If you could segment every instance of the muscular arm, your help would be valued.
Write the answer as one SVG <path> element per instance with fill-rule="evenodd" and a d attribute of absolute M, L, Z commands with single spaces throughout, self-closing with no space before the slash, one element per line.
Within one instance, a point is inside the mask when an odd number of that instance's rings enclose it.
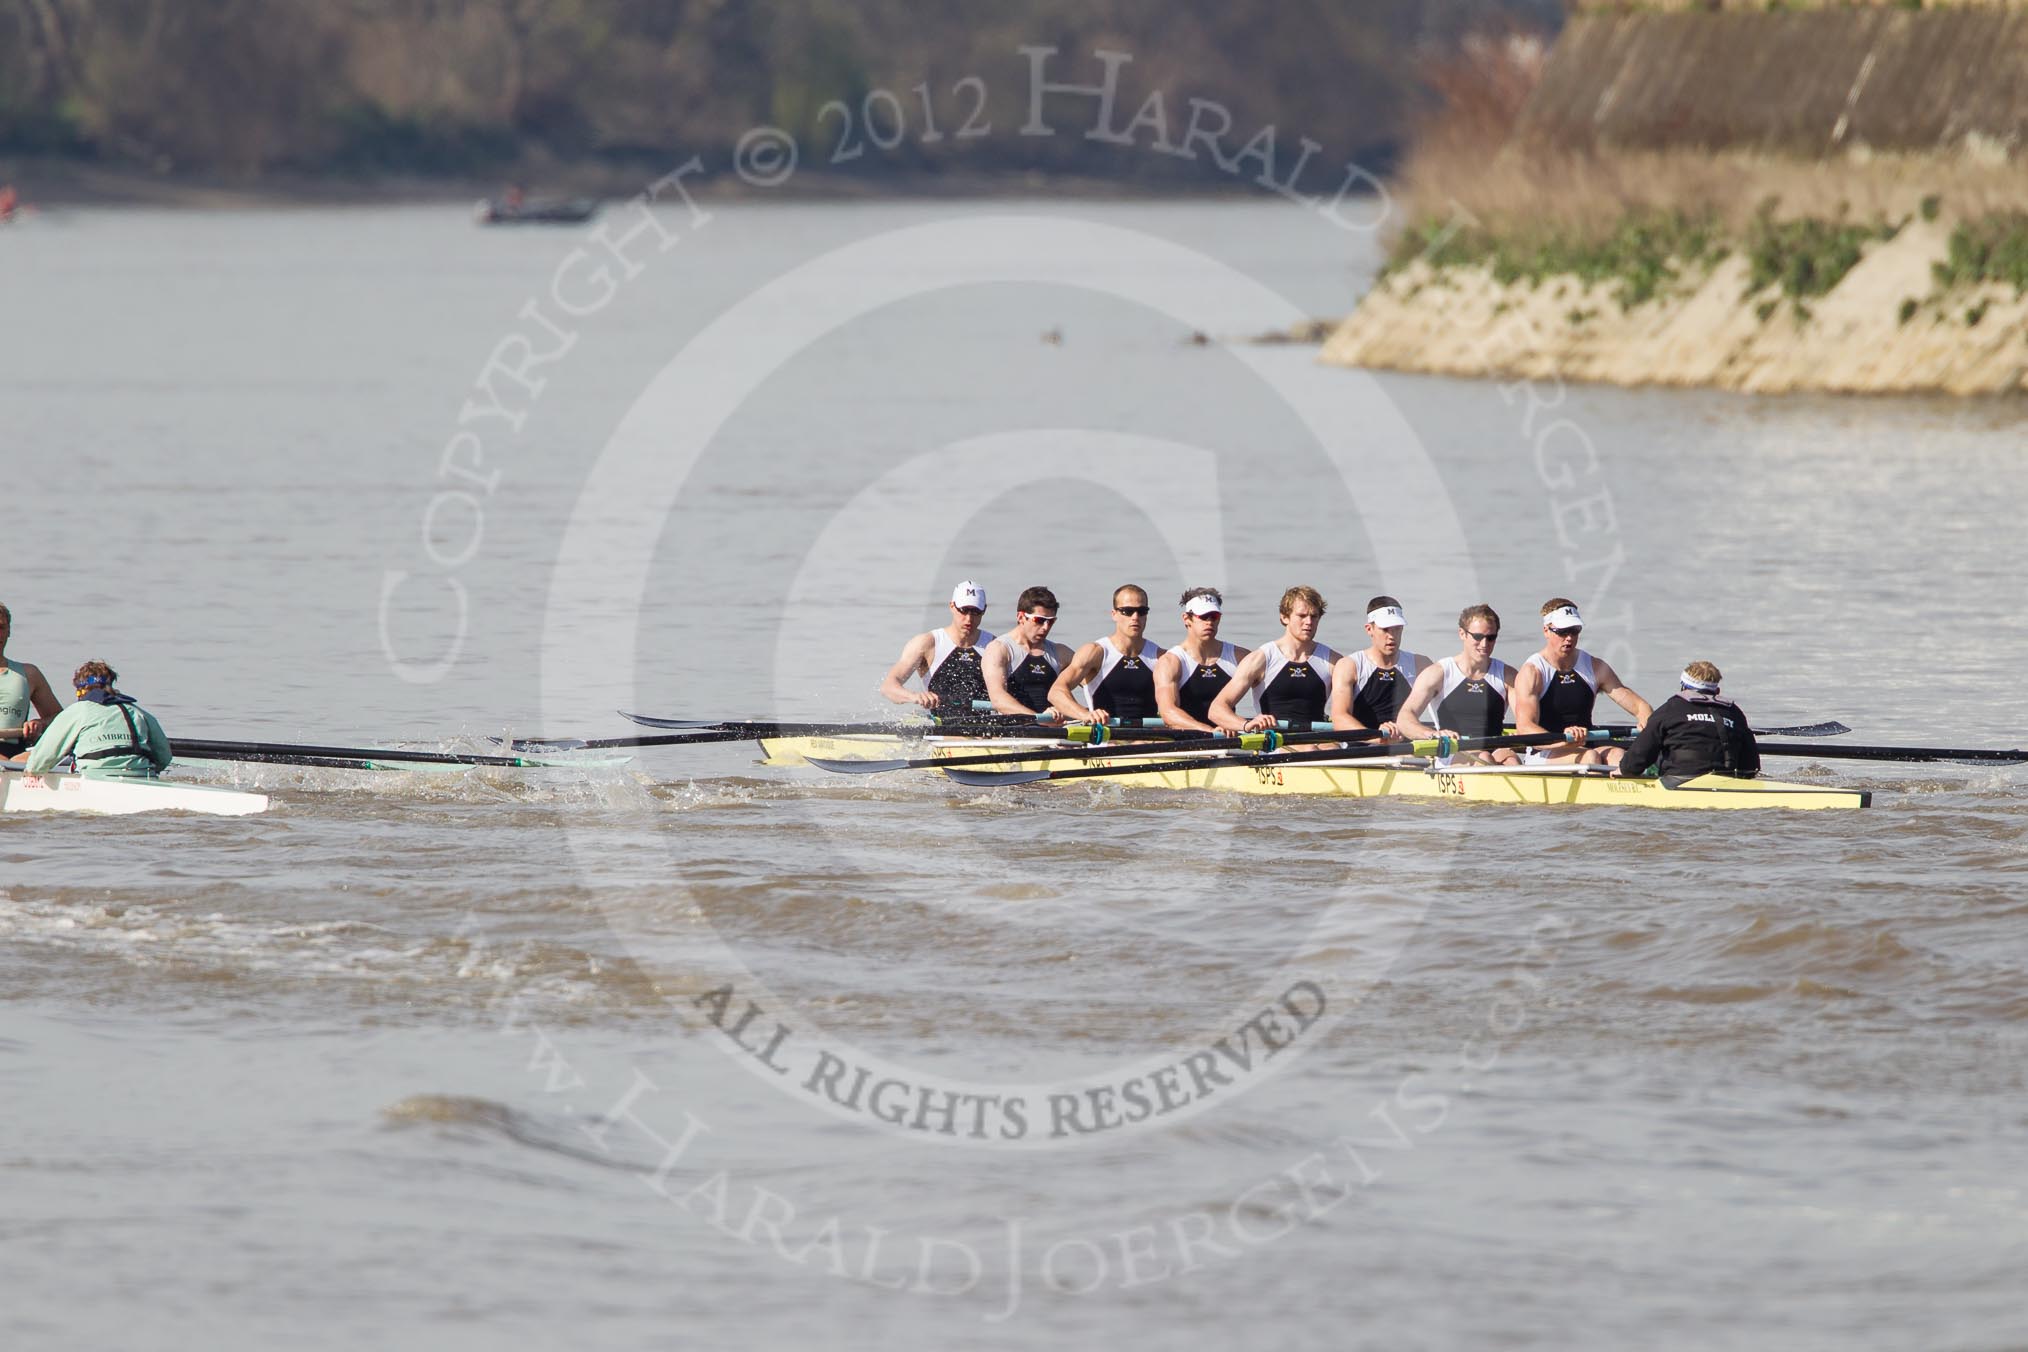
<path fill-rule="evenodd" d="M 996 713 L 1026 715 L 1033 712 L 1008 692 L 1006 684 L 1007 663 L 1015 657 L 1013 646 L 997 638 L 992 644 L 981 652 L 981 673 L 989 701 Z"/>
<path fill-rule="evenodd" d="M 1173 728 L 1215 734 L 1218 730 L 1214 725 L 1194 719 L 1179 706 L 1182 660 L 1173 653 L 1165 653 L 1156 665 L 1154 675 L 1156 700 L 1159 715 L 1164 725 Z"/>
<path fill-rule="evenodd" d="M 1273 721 L 1258 715 L 1253 721 L 1242 718 L 1237 711 L 1238 701 L 1257 684 L 1265 666 L 1265 658 L 1262 651 L 1255 651 L 1238 663 L 1234 676 L 1216 698 L 1209 712 L 1209 719 L 1219 730 L 1235 732 L 1246 730 L 1257 723 L 1265 727 Z"/>
<path fill-rule="evenodd" d="M 29 684 L 30 699 L 37 716 L 26 721 L 23 726 L 23 738 L 32 742 L 40 734 L 46 724 L 60 713 L 62 706 L 39 667 L 24 663 L 24 672 Z"/>
<path fill-rule="evenodd" d="M 934 652 L 934 630 L 916 636 L 905 645 L 899 658 L 881 683 L 880 693 L 893 703 L 916 705 L 932 709 L 936 707 L 937 697 L 926 691 L 910 691 L 905 684 L 907 680 L 927 670 L 930 653 Z"/>
<path fill-rule="evenodd" d="M 1442 666 L 1432 663 L 1419 673 L 1407 699 L 1396 716 L 1395 722 L 1400 736 L 1405 739 L 1427 738 L 1435 735 L 1437 729 L 1425 725 L 1421 720 L 1421 716 L 1440 688 L 1443 677 Z"/>
<path fill-rule="evenodd" d="M 1599 690 L 1607 695 L 1634 719 L 1637 729 L 1644 728 L 1654 712 L 1653 707 L 1629 687 L 1622 682 L 1610 665 L 1602 661 L 1594 661 L 1594 674 Z"/>
<path fill-rule="evenodd" d="M 1524 664 L 1517 671 L 1511 687 L 1510 709 L 1517 734 L 1534 734 L 1549 731 L 1539 723 L 1542 686 L 1541 674 L 1533 666 Z"/>
<path fill-rule="evenodd" d="M 1355 656 L 1349 655 L 1339 659 L 1333 666 L 1331 674 L 1331 689 L 1328 712 L 1332 727 L 1337 730 L 1363 730 L 1367 728 L 1353 713 L 1357 668 Z"/>
<path fill-rule="evenodd" d="M 1101 661 L 1100 643 L 1094 642 L 1082 646 L 1068 663 L 1064 664 L 1050 691 L 1050 707 L 1069 722 L 1102 722 L 1107 716 L 1106 711 L 1086 708 L 1076 697 L 1076 689 L 1090 680 L 1098 671 Z"/>

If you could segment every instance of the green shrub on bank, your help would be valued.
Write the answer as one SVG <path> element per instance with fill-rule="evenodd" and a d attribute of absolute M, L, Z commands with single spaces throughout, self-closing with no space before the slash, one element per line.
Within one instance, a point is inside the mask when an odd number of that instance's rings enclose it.
<path fill-rule="evenodd" d="M 1761 210 L 1748 230 L 1747 252 L 1750 268 L 1747 297 L 1775 284 L 1790 299 L 1799 317 L 1806 313 L 1804 301 L 1830 292 L 1861 259 L 1866 242 L 1893 238 L 1899 227 L 1884 223 L 1865 225 L 1809 219 L 1777 221 L 1769 208 Z"/>
<path fill-rule="evenodd" d="M 1532 287 L 1549 278 L 1569 278 L 1586 285 L 1613 284 L 1622 310 L 1630 310 L 1660 294 L 1688 271 L 1714 267 L 1730 250 L 1723 228 L 1714 219 L 1675 212 L 1629 215 L 1611 234 L 1600 236 L 1553 229 L 1503 235 L 1431 221 L 1406 232 L 1395 244 L 1383 276 L 1420 259 L 1436 270 L 1462 266 L 1485 267 L 1502 286 L 1525 281 Z M 1894 238 L 1900 226 L 1883 221 L 1861 224 L 1840 220 L 1775 218 L 1772 202 L 1755 215 L 1740 244 L 1750 272 L 1743 300 L 1772 287 L 1788 300 L 1799 321 L 1810 315 L 1806 302 L 1831 292 L 1861 259 L 1868 243 Z M 2028 215 L 1986 220 L 1984 233 L 1970 233 L 1962 226 L 1952 242 L 1953 276 L 2002 277 L 2028 292 Z M 1779 301 L 1758 306 L 1763 322 Z"/>
<path fill-rule="evenodd" d="M 1571 277 L 1589 286 L 1613 282 L 1620 307 L 1627 311 L 1655 297 L 1686 269 L 1713 266 L 1726 253 L 1714 221 L 1677 212 L 1628 216 L 1609 236 L 1597 237 L 1553 230 L 1506 236 L 1429 220 L 1405 232 L 1397 241 L 1382 275 L 1393 272 L 1419 259 L 1438 270 L 1460 266 L 1484 266 L 1502 286 L 1525 281 L 1532 287 L 1551 277 Z"/>
<path fill-rule="evenodd" d="M 2008 211 L 1958 223 L 1950 236 L 1946 259 L 1932 264 L 1932 273 L 1938 292 L 1990 282 L 2012 284 L 2018 297 L 2028 293 L 2028 214 Z"/>

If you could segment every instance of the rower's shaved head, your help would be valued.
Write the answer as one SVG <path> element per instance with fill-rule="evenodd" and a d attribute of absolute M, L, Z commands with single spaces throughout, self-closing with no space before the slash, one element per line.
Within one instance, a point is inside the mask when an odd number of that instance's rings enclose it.
<path fill-rule="evenodd" d="M 1144 588 L 1134 584 L 1126 584 L 1117 588 L 1112 595 L 1111 605 L 1117 609 L 1122 603 L 1122 598 L 1129 595 L 1133 598 L 1131 604 L 1140 605 L 1148 605 L 1148 596 Z"/>

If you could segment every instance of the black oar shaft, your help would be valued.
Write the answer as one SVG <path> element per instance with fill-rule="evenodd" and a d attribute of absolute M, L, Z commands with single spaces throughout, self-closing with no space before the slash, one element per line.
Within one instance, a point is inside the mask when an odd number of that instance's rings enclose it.
<path fill-rule="evenodd" d="M 313 758 L 322 761 L 348 760 L 403 761 L 424 764 L 452 764 L 486 766 L 521 767 L 527 763 L 525 757 L 399 750 L 390 748 L 335 747 L 285 743 L 242 742 L 179 738 L 171 741 L 172 755 L 184 760 L 259 760 L 280 757 Z"/>
<path fill-rule="evenodd" d="M 997 722 L 971 722 L 942 724 L 816 723 L 740 723 L 698 728 L 693 731 L 600 739 L 519 739 L 511 745 L 538 751 L 547 746 L 582 749 L 700 745 L 793 737 L 887 737 L 916 740 L 931 736 L 1058 738 L 1067 735 L 1063 725 L 1037 723 L 1029 719 Z M 1108 730 L 1109 740 L 1146 740 L 1175 739 L 1198 734 L 1166 728 L 1128 727 Z"/>
<path fill-rule="evenodd" d="M 1839 759 L 1920 762 L 1955 761 L 1990 763 L 2028 763 L 2028 750 L 1960 748 L 1792 744 L 1761 742 L 1757 747 L 1762 755 L 1803 756 L 1825 759 Z"/>

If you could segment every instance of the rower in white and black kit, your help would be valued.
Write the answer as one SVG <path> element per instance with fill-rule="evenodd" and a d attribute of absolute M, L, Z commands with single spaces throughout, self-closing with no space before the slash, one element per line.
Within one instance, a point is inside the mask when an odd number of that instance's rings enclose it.
<path fill-rule="evenodd" d="M 1327 718 L 1334 665 L 1341 654 L 1314 640 L 1327 606 L 1317 589 L 1300 584 L 1285 591 L 1278 610 L 1285 629 L 1284 635 L 1249 654 L 1239 665 L 1232 679 L 1211 708 L 1210 720 L 1224 731 L 1253 731 L 1269 729 L 1284 721 L 1293 730 L 1304 731 Z M 1249 691 L 1255 691 L 1260 713 L 1249 719 L 1240 718 L 1236 704 Z"/>
<path fill-rule="evenodd" d="M 1694 661 L 1686 667 L 1680 679 L 1681 691 L 1656 710 L 1626 749 L 1613 774 L 1629 776 L 1641 775 L 1656 767 L 1665 783 L 1674 783 L 1708 773 L 1743 779 L 1757 777 L 1761 767 L 1760 753 L 1746 716 L 1733 702 L 1721 696 L 1721 671 L 1709 661 Z"/>
<path fill-rule="evenodd" d="M 1073 655 L 1068 646 L 1048 639 L 1058 619 L 1058 600 L 1048 587 L 1035 586 L 1025 589 L 1017 599 L 1017 627 L 985 647 L 981 671 L 994 712 L 1006 714 L 1043 714 L 1043 721 L 1054 721 L 1062 717 L 1050 706 L 1050 693 L 1056 680 Z"/>
<path fill-rule="evenodd" d="M 1071 722 L 1099 722 L 1114 720 L 1131 723 L 1158 717 L 1154 672 L 1162 654 L 1158 646 L 1143 637 L 1150 608 L 1146 590 L 1128 583 L 1116 589 L 1111 602 L 1116 630 L 1110 635 L 1081 647 L 1058 677 L 1050 693 L 1050 705 Z"/>
<path fill-rule="evenodd" d="M 1528 657 L 1513 678 L 1512 709 L 1516 732 L 1527 734 L 1555 731 L 1566 733 L 1568 741 L 1532 751 L 1524 758 L 1529 762 L 1615 763 L 1621 756 L 1619 747 L 1587 748 L 1585 739 L 1593 720 L 1596 696 L 1605 694 L 1633 717 L 1637 731 L 1654 713 L 1649 703 L 1622 682 L 1610 664 L 1578 647 L 1584 623 L 1574 602 L 1558 596 L 1541 606 L 1544 648 Z"/>
<path fill-rule="evenodd" d="M 1378 730 L 1390 737 L 1398 735 L 1394 720 L 1406 702 L 1417 676 L 1431 664 L 1426 656 L 1401 649 L 1406 615 L 1398 599 L 1383 594 L 1369 600 L 1366 622 L 1370 648 L 1341 658 L 1334 668 L 1330 709 L 1332 727 L 1344 730 Z"/>
<path fill-rule="evenodd" d="M 1507 665 L 1491 656 L 1500 632 L 1500 618 L 1491 607 L 1482 603 L 1466 608 L 1458 619 L 1461 652 L 1423 669 L 1395 720 L 1400 736 L 1409 739 L 1426 739 L 1442 731 L 1473 738 L 1497 737 L 1504 732 L 1512 675 Z M 1468 753 L 1461 759 L 1513 765 L 1517 759 L 1513 750 L 1501 748 L 1488 753 Z M 1437 726 L 1426 726 L 1424 714 Z"/>
<path fill-rule="evenodd" d="M 987 604 L 985 588 L 967 579 L 954 589 L 950 603 L 953 619 L 946 627 L 917 635 L 904 646 L 900 657 L 882 682 L 881 693 L 893 703 L 919 705 L 955 720 L 971 716 L 973 702 L 988 697 L 981 669 L 981 647 L 993 643 L 994 636 L 980 628 Z M 915 676 L 923 676 L 923 690 L 909 690 L 905 683 Z"/>
<path fill-rule="evenodd" d="M 1238 664 L 1248 656 L 1248 651 L 1218 638 L 1223 606 L 1222 595 L 1216 588 L 1196 587 L 1185 592 L 1180 601 L 1186 639 L 1165 652 L 1156 668 L 1156 696 L 1160 716 L 1167 727 L 1213 734 L 1219 729 L 1208 720 L 1213 704 L 1236 673 Z"/>

